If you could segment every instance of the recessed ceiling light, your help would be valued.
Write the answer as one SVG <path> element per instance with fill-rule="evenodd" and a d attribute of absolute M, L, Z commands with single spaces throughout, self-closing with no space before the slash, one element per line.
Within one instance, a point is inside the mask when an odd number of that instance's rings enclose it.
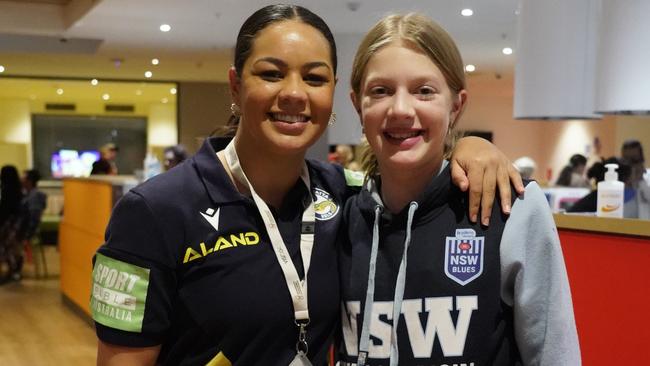
<path fill-rule="evenodd" d="M 470 73 L 475 71 L 476 69 L 475 65 L 471 64 L 469 64 L 465 66 L 465 71 L 466 71 Z"/>
<path fill-rule="evenodd" d="M 161 32 L 169 32 L 171 30 L 171 26 L 168 24 L 161 24 L 159 28 Z"/>
<path fill-rule="evenodd" d="M 150 71 L 146 71 L 144 74 L 145 77 L 147 78 L 151 78 L 153 75 L 154 74 Z"/>
<path fill-rule="evenodd" d="M 0 66 L 0 73 L 3 73 L 5 71 L 5 67 L 1 65 Z"/>
<path fill-rule="evenodd" d="M 502 53 L 506 55 L 511 55 L 513 52 L 512 48 L 508 47 L 506 47 L 502 49 Z"/>
<path fill-rule="evenodd" d="M 163 98 L 162 97 L 161 102 L 164 104 L 168 103 L 168 98 Z"/>
<path fill-rule="evenodd" d="M 61 88 L 58 88 L 56 91 L 56 92 L 58 95 L 62 95 L 64 92 L 65 91 Z"/>
<path fill-rule="evenodd" d="M 171 94 L 173 95 L 177 94 L 177 89 L 175 88 L 171 88 L 170 91 Z"/>
<path fill-rule="evenodd" d="M 92 83 L 90 84 L 94 86 L 98 85 L 98 80 L 96 79 L 92 79 L 90 83 Z"/>
<path fill-rule="evenodd" d="M 151 61 L 151 64 L 154 65 L 158 65 L 159 63 L 159 59 L 155 58 L 154 57 Z"/>
<path fill-rule="evenodd" d="M 473 15 L 473 10 L 468 8 L 464 8 L 466 9 L 462 9 L 461 14 L 462 16 L 469 17 Z"/>
<path fill-rule="evenodd" d="M 137 90 L 136 89 L 135 94 L 139 96 L 142 95 L 142 90 Z"/>
<path fill-rule="evenodd" d="M 110 95 L 106 93 L 102 95 L 102 99 L 106 101 L 108 101 L 110 99 Z"/>

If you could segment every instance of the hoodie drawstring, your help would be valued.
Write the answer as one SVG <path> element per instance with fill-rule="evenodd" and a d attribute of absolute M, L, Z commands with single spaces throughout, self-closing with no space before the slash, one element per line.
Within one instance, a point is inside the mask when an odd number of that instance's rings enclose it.
<path fill-rule="evenodd" d="M 364 311 L 361 334 L 359 342 L 357 366 L 365 366 L 368 354 L 370 337 L 370 327 L 374 297 L 375 285 L 376 265 L 379 241 L 379 222 L 384 208 L 380 205 L 375 206 L 375 218 L 374 222 L 370 260 L 369 264 L 368 283 Z M 398 273 L 393 304 L 393 324 L 391 336 L 390 366 L 398 366 L 399 356 L 397 338 L 397 327 L 401 311 L 405 286 L 408 248 L 410 244 L 413 219 L 418 206 L 417 202 L 412 201 L 409 206 L 406 231 L 406 235 L 403 254 Z"/>
<path fill-rule="evenodd" d="M 369 266 L 368 280 L 364 311 L 357 363 L 358 366 L 365 366 L 369 348 L 370 333 L 369 334 L 374 297 L 375 283 L 376 263 L 378 251 L 379 237 L 379 222 L 384 208 L 380 205 L 375 206 L 375 217 L 374 221 L 370 259 Z"/>
<path fill-rule="evenodd" d="M 406 235 L 403 254 L 396 282 L 393 306 L 393 324 L 391 338 L 390 366 L 398 366 L 399 356 L 397 337 L 397 328 L 400 317 L 405 287 L 406 272 L 407 264 L 407 254 L 411 239 L 412 226 L 414 214 L 418 207 L 417 202 L 411 202 L 409 206 L 406 231 Z"/>

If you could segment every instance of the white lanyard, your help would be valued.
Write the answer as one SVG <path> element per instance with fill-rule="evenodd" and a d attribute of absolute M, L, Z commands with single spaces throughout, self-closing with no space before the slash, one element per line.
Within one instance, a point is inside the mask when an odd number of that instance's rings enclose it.
<path fill-rule="evenodd" d="M 225 149 L 225 157 L 229 168 L 235 178 L 249 190 L 252 196 L 264 223 L 273 248 L 284 275 L 293 303 L 296 324 L 301 327 L 301 337 L 304 337 L 304 328 L 309 322 L 309 317 L 307 295 L 307 275 L 310 264 L 312 250 L 314 241 L 315 221 L 315 211 L 313 199 L 311 195 L 309 172 L 304 161 L 300 177 L 308 188 L 310 203 L 303 213 L 300 245 L 301 254 L 304 267 L 304 280 L 301 281 L 280 233 L 272 213 L 266 204 L 255 191 L 242 169 L 236 151 L 233 139 Z"/>

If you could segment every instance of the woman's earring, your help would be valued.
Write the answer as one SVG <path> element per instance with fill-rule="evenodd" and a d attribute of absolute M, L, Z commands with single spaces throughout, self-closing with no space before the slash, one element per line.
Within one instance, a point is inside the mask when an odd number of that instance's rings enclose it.
<path fill-rule="evenodd" d="M 236 117 L 241 117 L 241 112 L 240 108 L 237 104 L 233 103 L 232 103 L 230 107 L 232 115 Z"/>
<path fill-rule="evenodd" d="M 329 119 L 328 124 L 329 127 L 333 126 L 336 122 L 336 113 L 332 112 Z"/>

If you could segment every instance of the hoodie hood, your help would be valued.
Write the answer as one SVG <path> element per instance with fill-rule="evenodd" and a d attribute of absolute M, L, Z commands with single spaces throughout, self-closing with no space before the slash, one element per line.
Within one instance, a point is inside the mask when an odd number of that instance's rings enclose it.
<path fill-rule="evenodd" d="M 462 193 L 456 187 L 451 184 L 451 175 L 448 161 L 444 160 L 439 174 L 433 177 L 422 192 L 419 194 L 413 202 L 417 203 L 418 207 L 414 217 L 414 221 L 427 220 L 436 216 L 449 201 L 449 195 Z M 384 220 L 402 226 L 406 224 L 409 208 L 408 203 L 399 213 L 394 214 L 384 209 L 384 204 L 381 198 L 381 182 L 380 177 L 368 180 L 359 195 L 356 196 L 356 204 L 364 217 L 370 218 L 371 223 L 374 218 L 375 212 L 375 208 L 379 205 L 382 209 L 382 221 Z"/>

